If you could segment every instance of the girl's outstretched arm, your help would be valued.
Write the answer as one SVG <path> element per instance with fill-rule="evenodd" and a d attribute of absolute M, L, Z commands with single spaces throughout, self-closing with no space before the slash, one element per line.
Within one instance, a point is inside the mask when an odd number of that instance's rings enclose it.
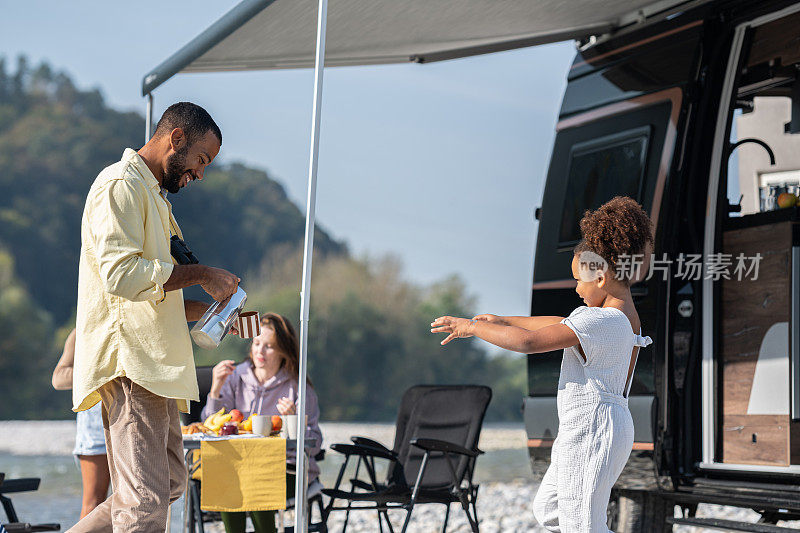
<path fill-rule="evenodd" d="M 561 349 L 579 344 L 579 340 L 573 331 L 566 325 L 559 323 L 552 324 L 533 331 L 515 326 L 507 326 L 480 320 L 444 316 L 436 319 L 431 325 L 431 333 L 448 333 L 448 336 L 440 343 L 444 345 L 456 338 L 463 338 L 475 336 L 502 348 L 526 354 L 546 352 Z"/>
<path fill-rule="evenodd" d="M 490 314 L 481 314 L 472 318 L 475 320 L 479 320 L 501 325 L 518 327 L 533 331 L 548 326 L 559 323 L 565 317 L 555 316 L 501 316 Z"/>

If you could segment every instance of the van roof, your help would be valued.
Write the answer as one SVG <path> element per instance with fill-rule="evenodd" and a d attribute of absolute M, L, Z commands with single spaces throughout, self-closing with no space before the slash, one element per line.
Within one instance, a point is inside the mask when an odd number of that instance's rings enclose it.
<path fill-rule="evenodd" d="M 329 5 L 326 47 L 326 66 L 338 66 L 439 61 L 603 34 L 645 21 L 652 16 L 679 11 L 708 2 L 704 0 L 538 0 L 505 0 L 501 2 L 481 0 L 337 0 Z M 198 36 L 143 77 L 142 94 L 147 94 L 179 72 L 200 72 L 297 68 L 311 67 L 314 63 L 317 0 L 244 0 Z"/>

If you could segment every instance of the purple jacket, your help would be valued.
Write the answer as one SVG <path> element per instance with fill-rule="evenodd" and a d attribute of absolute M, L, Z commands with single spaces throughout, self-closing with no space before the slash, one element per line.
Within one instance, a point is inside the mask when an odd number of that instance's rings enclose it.
<path fill-rule="evenodd" d="M 253 411 L 262 415 L 278 415 L 277 402 L 281 397 L 287 397 L 297 404 L 298 383 L 284 369 L 280 369 L 277 374 L 261 385 L 255 376 L 251 362 L 248 360 L 236 366 L 234 372 L 227 378 L 220 391 L 220 397 L 215 399 L 208 396 L 206 404 L 202 411 L 203 420 L 223 407 L 228 411 L 238 409 L 246 419 Z M 320 451 L 322 443 L 322 434 L 319 427 L 319 408 L 317 395 L 312 387 L 306 386 L 306 412 L 308 419 L 306 438 L 316 439 L 317 443 L 315 447 L 309 449 L 309 479 L 313 481 L 319 474 L 320 470 L 313 457 Z M 287 452 L 287 462 L 295 464 L 294 452 Z"/>

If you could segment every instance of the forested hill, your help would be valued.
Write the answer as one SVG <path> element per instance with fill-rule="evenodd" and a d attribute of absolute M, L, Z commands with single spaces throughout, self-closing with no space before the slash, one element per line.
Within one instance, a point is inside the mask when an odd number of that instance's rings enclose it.
<path fill-rule="evenodd" d="M 125 113 L 109 108 L 98 90 L 80 91 L 65 73 L 56 72 L 44 63 L 31 69 L 24 59 L 19 60 L 14 71 L 0 58 L 0 238 L 0 243 L 15 259 L 17 277 L 38 306 L 50 312 L 58 325 L 70 319 L 75 308 L 81 216 L 86 193 L 100 170 L 119 159 L 125 147 L 137 149 L 143 144 L 144 118 L 136 113 Z M 265 251 L 277 245 L 294 244 L 302 240 L 304 225 L 303 213 L 289 200 L 283 187 L 263 171 L 236 164 L 212 164 L 201 184 L 170 198 L 186 240 L 203 262 L 228 269 L 242 277 L 259 264 Z M 345 247 L 317 229 L 315 244 L 321 252 L 345 252 Z"/>
<path fill-rule="evenodd" d="M 138 148 L 143 140 L 144 119 L 136 113 L 122 113 L 107 106 L 98 90 L 78 90 L 67 76 L 43 65 L 31 69 L 22 59 L 12 71 L 0 58 L 0 332 L 0 419 L 72 418 L 70 393 L 53 391 L 50 380 L 66 336 L 74 324 L 81 216 L 86 193 L 100 170 L 119 159 L 125 147 Z M 484 347 L 468 339 L 439 346 L 440 337 L 429 333 L 431 319 L 444 314 L 471 316 L 475 310 L 465 286 L 456 276 L 425 286 L 405 280 L 400 262 L 391 258 L 352 257 L 342 244 L 317 228 L 309 344 L 309 372 L 318 395 L 324 420 L 392 420 L 404 389 L 418 383 L 485 383 L 495 390 L 488 418 L 519 421 L 519 405 L 526 388 L 525 359 L 518 356 L 488 357 Z M 299 208 L 288 199 L 283 187 L 263 171 L 236 164 L 213 163 L 202 182 L 170 198 L 186 239 L 202 262 L 230 270 L 240 276 L 248 293 L 248 309 L 279 312 L 298 325 L 302 240 L 305 221 Z M 246 359 L 250 343 L 229 335 L 216 350 L 193 350 L 197 364 L 214 364 L 223 359 Z M 191 296 L 208 299 L 197 286 Z"/>

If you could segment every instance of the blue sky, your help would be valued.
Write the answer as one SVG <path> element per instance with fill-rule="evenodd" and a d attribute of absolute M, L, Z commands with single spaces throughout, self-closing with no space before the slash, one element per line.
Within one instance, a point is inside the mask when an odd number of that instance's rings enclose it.
<path fill-rule="evenodd" d="M 317 204 L 317 221 L 337 238 L 345 240 L 357 255 L 395 254 L 403 260 L 408 278 L 426 284 L 457 272 L 478 299 L 479 311 L 501 314 L 528 314 L 536 227 L 532 211 L 540 203 L 558 109 L 574 50 L 572 42 L 439 63 L 326 69 Z M 138 2 L 134 4 L 91 0 L 64 2 L 28 0 L 4 4 L 0 21 L 0 54 L 12 60 L 22 52 L 35 63 L 45 59 L 56 69 L 68 71 L 80 87 L 98 86 L 112 107 L 145 112 L 140 90 L 142 76 L 237 4 L 233 1 Z M 155 92 L 156 119 L 169 104 L 181 100 L 194 101 L 208 109 L 223 129 L 224 143 L 220 158 L 226 161 L 239 160 L 268 170 L 304 210 L 305 204 L 313 80 L 311 70 L 178 75 Z"/>

